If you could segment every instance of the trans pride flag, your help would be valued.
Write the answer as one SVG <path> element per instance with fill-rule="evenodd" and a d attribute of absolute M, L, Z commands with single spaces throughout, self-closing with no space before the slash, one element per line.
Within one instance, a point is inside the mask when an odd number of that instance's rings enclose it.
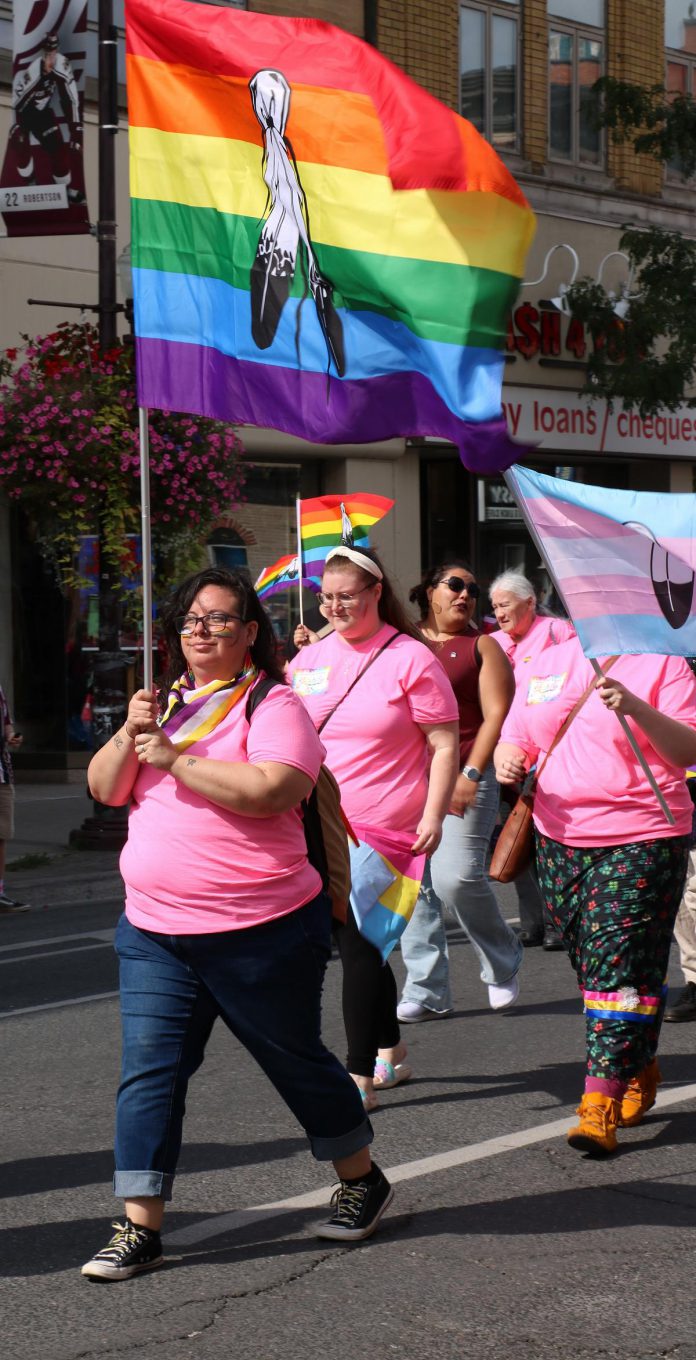
<path fill-rule="evenodd" d="M 353 825 L 352 829 L 357 839 L 357 845 L 349 838 L 352 883 L 350 904 L 360 931 L 380 952 L 385 961 L 398 942 L 414 910 L 422 880 L 426 859 L 425 855 L 413 855 L 409 847 L 414 837 L 370 827 Z"/>
<path fill-rule="evenodd" d="M 143 406 L 185 410 L 240 424 L 270 426 L 319 443 L 364 442 L 399 436 L 436 436 L 455 442 L 468 468 L 487 473 L 507 467 L 520 452 L 509 439 L 501 405 L 504 335 L 534 229 L 534 215 L 508 170 L 473 127 L 420 88 L 370 46 L 325 22 L 300 18 L 282 18 L 177 0 L 127 0 L 127 67 L 131 173 L 133 277 L 139 403 Z"/>
<path fill-rule="evenodd" d="M 585 656 L 598 658 L 614 654 L 654 653 L 696 657 L 696 616 L 694 612 L 694 588 L 696 565 L 696 496 L 688 494 L 642 493 L 574 483 L 514 465 L 505 475 L 575 625 Z"/>
<path fill-rule="evenodd" d="M 320 585 L 303 571 L 300 579 L 299 557 L 295 554 L 281 557 L 273 566 L 263 569 L 255 583 L 255 589 L 259 598 L 266 598 L 276 593 L 297 587 L 298 583 L 316 592 Z"/>
<path fill-rule="evenodd" d="M 358 548 L 369 546 L 369 529 L 387 514 L 394 504 L 392 499 L 368 493 L 341 494 L 306 499 L 299 502 L 299 527 L 304 571 L 320 589 L 326 554 L 332 548 L 344 544 Z"/>

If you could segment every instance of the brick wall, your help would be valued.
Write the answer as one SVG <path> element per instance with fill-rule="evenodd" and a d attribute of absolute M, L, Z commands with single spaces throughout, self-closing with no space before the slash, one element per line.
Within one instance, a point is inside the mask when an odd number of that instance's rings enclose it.
<path fill-rule="evenodd" d="M 665 74 L 664 41 L 664 0 L 632 0 L 629 6 L 622 0 L 608 0 L 607 31 L 608 56 L 606 73 L 615 78 L 646 86 L 663 83 Z M 608 168 L 618 187 L 650 195 L 659 195 L 662 185 L 662 166 L 652 156 L 636 156 L 631 140 L 620 146 L 608 141 Z"/>
<path fill-rule="evenodd" d="M 459 105 L 459 0 L 378 0 L 378 42 L 380 50 L 415 80 L 443 102 L 457 110 Z"/>
<path fill-rule="evenodd" d="M 547 162 L 548 136 L 548 32 L 546 0 L 524 0 L 522 18 L 522 67 L 523 154 L 529 162 L 534 173 L 539 173 Z"/>
<path fill-rule="evenodd" d="M 274 15 L 303 17 L 325 20 L 359 36 L 363 35 L 363 21 L 364 9 L 363 0 L 301 0 L 301 3 L 284 3 L 280 0 L 249 0 L 248 9 L 254 11 Z"/>

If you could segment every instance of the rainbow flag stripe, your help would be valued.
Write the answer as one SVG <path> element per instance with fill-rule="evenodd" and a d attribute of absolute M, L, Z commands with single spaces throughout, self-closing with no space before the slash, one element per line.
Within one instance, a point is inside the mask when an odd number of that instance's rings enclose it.
<path fill-rule="evenodd" d="M 534 229 L 533 213 L 505 166 L 472 126 L 435 100 L 367 44 L 322 22 L 230 10 L 178 0 L 127 0 L 127 68 L 130 135 L 133 270 L 139 399 L 144 406 L 184 409 L 238 423 L 271 426 L 320 443 L 373 441 L 397 436 L 435 435 L 456 442 L 468 467 L 485 472 L 508 466 L 515 456 L 501 409 L 504 334 Z"/>
<path fill-rule="evenodd" d="M 295 553 L 281 558 L 272 566 L 263 569 L 255 584 L 255 590 L 259 598 L 266 598 L 275 593 L 298 587 L 298 583 L 316 592 L 319 588 L 317 581 L 303 573 L 300 578 L 299 571 L 299 559 Z"/>

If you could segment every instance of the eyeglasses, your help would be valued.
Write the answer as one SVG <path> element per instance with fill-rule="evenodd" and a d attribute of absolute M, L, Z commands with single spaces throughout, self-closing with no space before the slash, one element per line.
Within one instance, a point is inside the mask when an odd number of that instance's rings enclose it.
<path fill-rule="evenodd" d="M 342 607 L 350 607 L 360 594 L 367 590 L 372 588 L 375 583 L 370 583 L 356 591 L 350 593 L 344 592 L 336 594 L 327 594 L 322 592 L 318 594 L 317 599 L 320 606 L 326 606 L 330 607 L 335 604 Z"/>
<path fill-rule="evenodd" d="M 451 591 L 458 594 L 465 590 L 471 600 L 477 600 L 480 596 L 480 586 L 474 581 L 469 582 L 458 576 L 454 575 L 444 578 L 438 583 L 446 585 Z"/>
<path fill-rule="evenodd" d="M 202 616 L 191 614 L 176 617 L 175 626 L 178 633 L 183 636 L 189 636 L 193 635 L 198 624 L 202 625 L 203 631 L 211 635 L 223 634 L 227 629 L 227 624 L 234 621 L 245 622 L 241 617 L 222 612 L 215 611 Z"/>

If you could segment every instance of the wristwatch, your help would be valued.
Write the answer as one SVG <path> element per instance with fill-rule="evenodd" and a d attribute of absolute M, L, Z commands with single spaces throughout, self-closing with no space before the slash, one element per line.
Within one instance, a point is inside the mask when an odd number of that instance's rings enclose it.
<path fill-rule="evenodd" d="M 481 773 L 475 766 L 467 766 L 465 765 L 462 770 L 463 775 L 472 782 L 477 783 L 481 780 Z"/>

